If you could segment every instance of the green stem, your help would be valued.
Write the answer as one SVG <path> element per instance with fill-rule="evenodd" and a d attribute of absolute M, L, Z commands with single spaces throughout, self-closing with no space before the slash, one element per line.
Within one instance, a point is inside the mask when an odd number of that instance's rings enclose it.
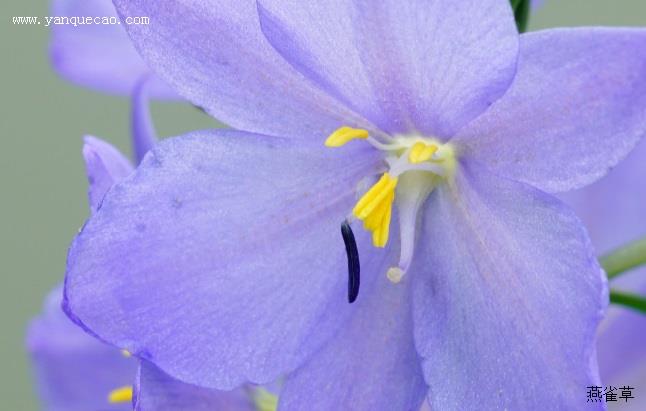
<path fill-rule="evenodd" d="M 521 33 L 525 32 L 527 28 L 529 17 L 531 5 L 531 0 L 510 0 L 513 9 L 516 22 L 518 30 Z"/>
<path fill-rule="evenodd" d="M 604 256 L 600 260 L 602 266 L 606 272 L 609 279 L 615 278 L 621 274 L 646 263 L 646 237 L 615 250 Z"/>
<path fill-rule="evenodd" d="M 641 312 L 642 313 L 646 313 L 646 298 L 642 297 L 638 295 L 615 290 L 610 290 L 610 302 L 616 304 L 622 305 L 633 309 Z"/>

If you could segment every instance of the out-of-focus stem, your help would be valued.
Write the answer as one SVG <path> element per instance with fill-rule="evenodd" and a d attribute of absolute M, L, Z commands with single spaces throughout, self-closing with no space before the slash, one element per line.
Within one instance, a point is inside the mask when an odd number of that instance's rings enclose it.
<path fill-rule="evenodd" d="M 620 291 L 616 290 L 610 290 L 610 301 L 611 303 L 625 306 L 641 312 L 642 313 L 646 314 L 646 298 L 635 294 Z"/>
<path fill-rule="evenodd" d="M 602 257 L 601 256 L 600 263 L 606 272 L 609 279 L 615 278 L 621 274 L 646 263 L 646 237 L 628 244 L 613 251 Z"/>
<path fill-rule="evenodd" d="M 531 0 L 510 0 L 513 9 L 516 22 L 519 32 L 522 33 L 526 31 L 528 23 L 531 6 Z"/>

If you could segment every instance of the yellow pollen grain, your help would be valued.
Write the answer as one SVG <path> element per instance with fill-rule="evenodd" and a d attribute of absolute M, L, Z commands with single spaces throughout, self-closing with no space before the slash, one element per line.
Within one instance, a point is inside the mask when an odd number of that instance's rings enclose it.
<path fill-rule="evenodd" d="M 124 386 L 113 390 L 109 393 L 108 398 L 109 403 L 120 403 L 131 402 L 133 397 L 133 386 Z"/>
<path fill-rule="evenodd" d="M 411 164 L 417 164 L 429 160 L 432 156 L 438 149 L 437 145 L 431 144 L 427 144 L 423 142 L 416 142 L 411 148 L 408 159 Z"/>
<path fill-rule="evenodd" d="M 122 356 L 126 358 L 130 358 L 132 354 L 127 350 L 123 349 L 121 351 Z"/>
<path fill-rule="evenodd" d="M 389 175 L 389 173 L 384 173 L 378 182 L 365 193 L 355 206 L 353 210 L 353 215 L 364 222 L 364 228 L 372 233 L 373 245 L 377 247 L 384 247 L 388 240 L 389 232 L 389 228 L 392 212 L 392 205 L 395 195 L 395 190 L 398 179 Z"/>
<path fill-rule="evenodd" d="M 364 129 L 358 129 L 345 126 L 341 127 L 335 131 L 327 138 L 325 142 L 325 146 L 330 147 L 340 147 L 344 145 L 350 141 L 354 139 L 367 139 L 369 135 L 368 131 Z"/>

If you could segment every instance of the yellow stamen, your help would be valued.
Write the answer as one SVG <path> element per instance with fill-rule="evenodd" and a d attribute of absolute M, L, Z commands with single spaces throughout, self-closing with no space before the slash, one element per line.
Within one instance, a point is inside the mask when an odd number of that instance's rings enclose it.
<path fill-rule="evenodd" d="M 131 353 L 127 350 L 123 349 L 121 351 L 122 356 L 126 358 L 130 358 L 131 357 Z"/>
<path fill-rule="evenodd" d="M 325 146 L 330 147 L 340 147 L 344 145 L 350 141 L 354 139 L 364 139 L 368 138 L 369 134 L 368 130 L 362 129 L 357 129 L 345 126 L 340 128 L 335 131 L 327 138 L 325 142 Z"/>
<path fill-rule="evenodd" d="M 111 391 L 108 396 L 108 401 L 111 403 L 120 403 L 131 402 L 133 397 L 133 386 L 124 386 L 119 388 L 118 388 Z"/>
<path fill-rule="evenodd" d="M 412 147 L 408 159 L 411 164 L 417 164 L 429 160 L 432 156 L 438 149 L 437 145 L 431 144 L 427 144 L 423 142 L 417 141 Z"/>
<path fill-rule="evenodd" d="M 398 179 L 390 176 L 389 173 L 384 173 L 378 182 L 362 197 L 353 210 L 354 215 L 362 221 L 368 217 L 394 190 L 397 184 Z"/>
<path fill-rule="evenodd" d="M 374 184 L 362 197 L 357 203 L 353 210 L 353 215 L 364 222 L 364 228 L 372 233 L 373 245 L 377 247 L 384 247 L 388 240 L 390 223 L 392 211 L 392 205 L 395 195 L 395 189 L 398 181 L 398 177 L 391 177 L 388 173 L 384 173 L 377 183 Z"/>
<path fill-rule="evenodd" d="M 278 397 L 265 389 L 260 387 L 254 389 L 253 395 L 254 405 L 258 411 L 276 411 L 278 403 Z"/>
<path fill-rule="evenodd" d="M 378 207 L 364 220 L 364 228 L 368 231 L 373 231 L 378 229 L 381 224 L 383 217 L 386 213 L 389 203 L 386 201 L 382 201 Z"/>
<path fill-rule="evenodd" d="M 394 192 L 393 192 L 389 201 L 390 206 L 387 207 L 386 213 L 383 218 L 381 228 L 379 232 L 378 242 L 375 245 L 378 247 L 384 247 L 387 243 L 389 235 L 389 227 L 391 219 L 392 211 L 392 203 L 394 199 Z M 373 241 L 374 244 L 374 238 Z"/>

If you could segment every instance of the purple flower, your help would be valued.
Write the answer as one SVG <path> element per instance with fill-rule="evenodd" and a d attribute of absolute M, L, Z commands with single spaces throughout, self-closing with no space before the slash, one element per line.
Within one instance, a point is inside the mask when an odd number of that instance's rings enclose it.
<path fill-rule="evenodd" d="M 140 1 L 115 1 L 121 15 L 151 15 L 151 26 L 129 28 L 131 37 L 151 65 L 185 97 L 240 131 L 198 132 L 163 142 L 144 159 L 135 174 L 113 188 L 74 242 L 69 254 L 65 305 L 75 320 L 110 342 L 150 361 L 173 378 L 205 387 L 229 389 L 248 381 L 262 384 L 288 373 L 280 405 L 283 410 L 416 410 L 427 395 L 432 409 L 543 409 L 578 409 L 585 400 L 585 386 L 599 383 L 594 344 L 596 328 L 607 303 L 607 285 L 583 226 L 570 210 L 550 194 L 586 185 L 603 175 L 635 145 L 646 127 L 646 56 L 643 52 L 646 31 L 631 29 L 560 29 L 518 36 L 508 0 L 411 2 L 342 0 L 330 2 L 271 1 Z M 354 304 L 346 303 L 347 259 L 338 228 L 348 218 L 354 227 L 362 271 L 360 295 Z M 545 387 L 559 387 L 555 395 L 545 399 Z"/>
<path fill-rule="evenodd" d="M 53 67 L 64 78 L 76 84 L 109 93 L 130 95 L 142 79 L 150 77 L 148 87 L 152 96 L 158 98 L 177 98 L 175 92 L 157 77 L 152 76 L 149 68 L 136 51 L 125 32 L 124 24 L 104 24 L 110 21 L 118 21 L 114 6 L 110 0 L 51 0 L 51 15 L 44 23 L 52 30 L 50 46 L 50 56 Z"/>
<path fill-rule="evenodd" d="M 133 148 L 138 162 L 156 141 L 156 133 L 150 119 L 148 104 L 149 97 L 155 98 L 174 99 L 179 98 L 174 90 L 150 71 L 147 65 L 141 58 L 128 38 L 122 24 L 106 24 L 105 19 L 119 21 L 112 2 L 108 0 L 52 0 L 51 9 L 53 16 L 48 17 L 46 23 L 52 30 L 50 49 L 50 56 L 53 68 L 63 77 L 76 84 L 109 93 L 126 94 L 131 96 L 131 131 L 134 137 Z"/>
<path fill-rule="evenodd" d="M 132 408 L 129 403 L 110 403 L 107 398 L 111 391 L 120 387 L 132 385 L 137 367 L 136 361 L 126 358 L 116 349 L 98 341 L 84 332 L 67 318 L 60 307 L 62 296 L 62 287 L 58 287 L 50 293 L 45 302 L 43 314 L 33 320 L 29 328 L 27 339 L 27 346 L 33 363 L 38 391 L 44 410 L 48 411 L 127 410 Z"/>
<path fill-rule="evenodd" d="M 605 253 L 630 241 L 642 237 L 646 231 L 646 220 L 643 213 L 646 208 L 646 187 L 643 183 L 646 173 L 644 162 L 646 158 L 646 142 L 642 141 L 635 150 L 603 179 L 581 190 L 573 191 L 562 195 L 565 201 L 572 205 L 588 228 L 593 243 L 601 253 Z M 604 384 L 619 387 L 624 385 L 637 386 L 643 381 L 646 374 L 646 316 L 622 307 L 611 307 L 600 326 L 597 346 L 601 378 Z M 619 289 L 642 294 L 646 293 L 645 269 L 642 268 L 612 280 L 612 284 Z M 639 409 L 643 409 L 645 403 L 637 398 L 630 402 Z"/>

